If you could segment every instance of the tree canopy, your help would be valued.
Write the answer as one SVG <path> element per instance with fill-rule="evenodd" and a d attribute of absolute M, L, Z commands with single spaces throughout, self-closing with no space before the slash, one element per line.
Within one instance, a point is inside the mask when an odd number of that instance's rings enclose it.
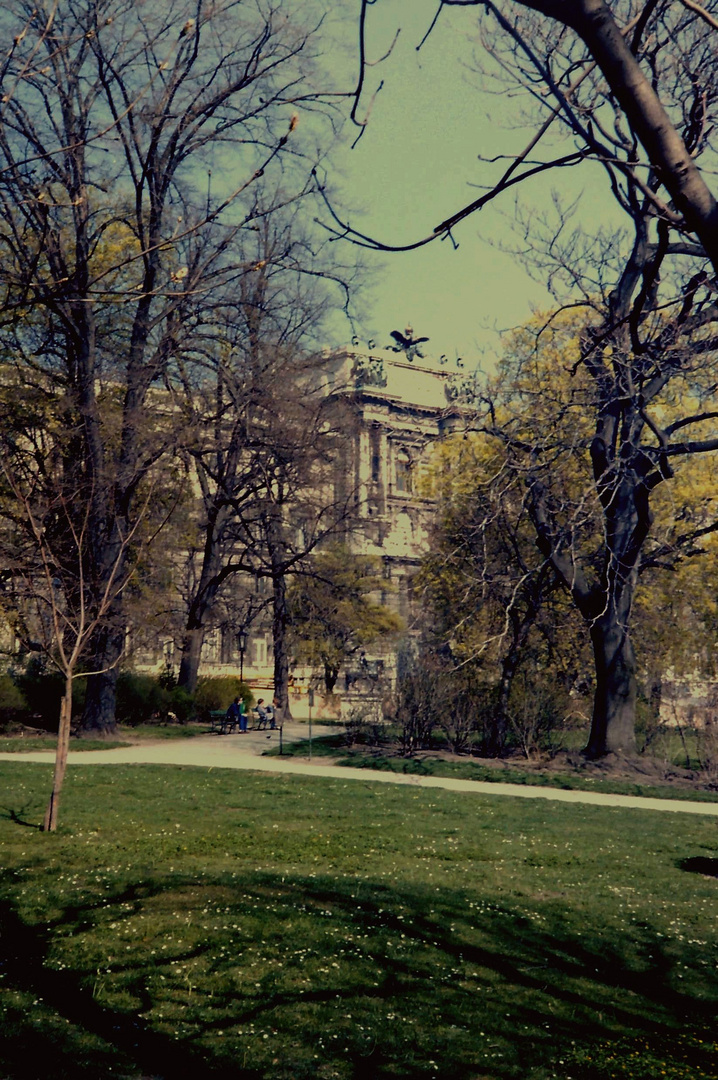
<path fill-rule="evenodd" d="M 258 272 L 245 241 L 273 210 L 301 197 L 307 191 L 310 163 L 291 172 L 286 166 L 303 161 L 296 132 L 299 110 L 324 110 L 329 100 L 314 84 L 315 24 L 284 3 L 163 1 L 153 5 L 115 0 L 56 0 L 31 6 L 19 0 L 3 6 L 0 25 L 10 46 L 1 65 L 0 172 L 0 345 L 22 383 L 50 395 L 67 434 L 55 482 L 84 506 L 86 579 L 103 594 L 120 556 L 130 558 L 122 540 L 137 528 L 143 484 L 159 462 L 168 462 L 181 440 L 181 412 L 171 404 L 189 370 L 193 386 L 219 361 L 218 332 L 221 306 L 245 276 Z M 85 726 L 105 729 L 113 725 L 115 669 L 125 642 L 121 595 L 88 644 L 88 666 L 99 674 L 88 680 Z"/>
<path fill-rule="evenodd" d="M 581 323 L 564 315 L 547 325 L 545 317 L 512 337 L 497 375 L 486 383 L 482 410 L 475 416 L 476 433 L 455 437 L 440 450 L 434 469 L 434 483 L 439 503 L 434 552 L 425 560 L 421 581 L 438 615 L 438 623 L 458 663 L 477 662 L 497 668 L 499 737 L 510 716 L 509 702 L 511 678 L 526 660 L 546 669 L 558 663 L 555 675 L 569 686 L 586 681 L 585 661 L 576 663 L 589 639 L 595 654 L 611 604 L 617 541 L 606 528 L 607 513 L 592 465 L 596 389 L 591 372 L 581 364 Z M 706 573 L 700 558 L 714 555 L 718 505 L 715 486 L 716 454 L 677 467 L 670 486 L 658 486 L 650 513 L 650 525 L 634 555 L 631 599 L 637 610 L 625 609 L 618 626 L 626 641 L 633 623 L 640 643 L 638 660 L 631 654 L 632 709 L 625 747 L 633 746 L 637 682 L 659 685 L 662 667 L 700 665 L 713 626 L 712 597 L 703 590 Z M 673 387 L 660 404 L 664 423 L 694 407 L 692 396 L 701 390 L 697 376 L 685 398 Z M 610 674 L 596 662 L 594 717 L 611 695 Z M 683 593 L 667 602 L 679 580 Z M 576 614 L 565 608 L 572 599 Z M 669 610 L 677 620 L 668 626 Z"/>
<path fill-rule="evenodd" d="M 295 654 L 299 661 L 322 670 L 327 693 L 333 692 L 341 668 L 354 656 L 370 646 L 396 636 L 404 629 L 403 620 L 389 607 L 373 598 L 379 583 L 386 587 L 386 582 L 378 582 L 382 569 L 375 558 L 353 554 L 345 544 L 335 543 L 327 546 L 313 557 L 304 574 L 296 579 L 290 591 L 291 629 Z"/>

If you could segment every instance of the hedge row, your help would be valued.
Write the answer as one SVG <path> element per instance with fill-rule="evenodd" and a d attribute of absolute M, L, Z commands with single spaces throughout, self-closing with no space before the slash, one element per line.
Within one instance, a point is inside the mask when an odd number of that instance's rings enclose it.
<path fill-rule="evenodd" d="M 159 676 L 122 671 L 118 676 L 116 718 L 119 723 L 130 726 L 146 723 L 186 722 L 207 719 L 212 710 L 225 709 L 236 696 L 242 697 L 249 708 L 253 701 L 251 689 L 237 677 L 227 676 L 200 679 L 196 692 L 192 695 L 179 686 L 165 673 Z M 56 730 L 64 684 L 61 676 L 30 665 L 26 671 L 0 675 L 0 730 L 9 730 L 19 725 L 33 726 L 51 731 Z M 85 680 L 80 678 L 75 681 L 73 689 L 73 715 L 79 722 L 84 704 Z"/>

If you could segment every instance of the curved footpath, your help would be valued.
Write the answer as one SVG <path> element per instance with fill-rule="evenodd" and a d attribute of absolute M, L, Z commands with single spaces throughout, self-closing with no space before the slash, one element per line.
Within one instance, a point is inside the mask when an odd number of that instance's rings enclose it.
<path fill-rule="evenodd" d="M 338 766 L 326 758 L 317 764 L 304 759 L 260 756 L 268 746 L 278 745 L 278 732 L 253 732 L 244 735 L 200 736 L 195 738 L 136 745 L 116 749 L 69 752 L 68 765 L 153 764 L 247 770 L 416 786 L 494 796 L 510 796 L 523 798 L 713 816 L 718 817 L 718 803 L 633 796 L 495 782 L 476 781 Z M 49 764 L 54 760 L 54 751 L 30 751 L 15 753 L 0 753 L 0 761 L 31 762 Z M 287 744 L 307 736 L 307 725 L 293 724 L 285 726 L 284 739 Z M 336 730 L 316 725 L 316 737 Z"/>

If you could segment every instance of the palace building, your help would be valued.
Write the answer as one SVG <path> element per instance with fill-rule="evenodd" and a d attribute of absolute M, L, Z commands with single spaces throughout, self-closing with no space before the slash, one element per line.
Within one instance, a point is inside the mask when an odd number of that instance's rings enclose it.
<path fill-rule="evenodd" d="M 377 595 L 403 618 L 410 635 L 414 618 L 411 597 L 411 579 L 427 549 L 432 500 L 425 495 L 422 476 L 432 444 L 464 424 L 463 413 L 472 396 L 474 380 L 462 372 L 460 361 L 428 357 L 408 326 L 404 335 L 394 332 L 395 344 L 382 349 L 354 340 L 353 344 L 325 354 L 321 368 L 319 392 L 328 398 L 328 412 L 341 426 L 343 435 L 331 468 L 335 500 L 345 499 L 354 505 L 340 538 L 356 553 L 377 557 L 383 580 L 392 584 L 382 589 L 382 580 L 377 580 Z M 245 678 L 257 689 L 270 690 L 273 672 L 270 598 L 272 584 L 265 578 L 239 583 L 238 588 L 251 588 L 267 597 L 266 611 L 249 626 L 240 654 L 234 628 L 207 630 L 202 652 L 201 675 L 239 674 L 240 667 Z M 372 662 L 391 672 L 396 657 L 379 652 Z M 172 644 L 167 644 L 166 658 L 172 660 Z"/>

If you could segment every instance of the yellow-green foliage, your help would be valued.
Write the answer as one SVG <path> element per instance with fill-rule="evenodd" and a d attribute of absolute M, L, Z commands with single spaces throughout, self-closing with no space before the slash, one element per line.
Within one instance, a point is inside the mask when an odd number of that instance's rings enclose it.
<path fill-rule="evenodd" d="M 377 591 L 392 592 L 391 584 L 381 578 L 381 561 L 367 556 L 354 555 L 345 545 L 335 543 L 314 556 L 310 573 L 294 582 L 291 593 L 293 647 L 298 660 L 323 669 L 330 682 L 347 659 L 361 648 L 400 633 L 404 627 L 403 620 L 385 604 L 376 600 Z"/>
<path fill-rule="evenodd" d="M 579 322 L 567 316 L 538 318 L 511 336 L 496 375 L 487 382 L 486 397 L 491 404 L 474 419 L 470 433 L 451 436 L 433 450 L 426 491 L 438 501 L 434 550 L 422 567 L 418 582 L 441 619 L 452 624 L 453 647 L 460 657 L 498 658 L 506 638 L 508 606 L 519 596 L 520 585 L 542 562 L 529 512 L 528 481 L 539 481 L 546 493 L 556 542 L 568 551 L 588 580 L 598 581 L 605 556 L 605 523 L 595 486 L 589 450 L 597 419 L 597 388 L 586 366 L 580 362 Z M 646 671 L 669 665 L 681 672 L 710 667 L 718 621 L 717 540 L 709 528 L 718 517 L 718 455 L 712 453 L 671 458 L 674 475 L 657 486 L 650 497 L 654 520 L 643 551 L 643 567 L 634 610 L 634 636 L 640 661 Z M 651 418 L 664 426 L 681 417 L 707 413 L 708 371 L 699 366 L 690 376 L 671 381 L 652 406 Z M 555 640 L 579 641 L 584 633 L 566 594 L 552 597 Z M 690 428 L 692 438 L 707 438 L 714 420 L 709 417 Z M 650 424 L 642 432 L 643 443 L 658 445 Z"/>

